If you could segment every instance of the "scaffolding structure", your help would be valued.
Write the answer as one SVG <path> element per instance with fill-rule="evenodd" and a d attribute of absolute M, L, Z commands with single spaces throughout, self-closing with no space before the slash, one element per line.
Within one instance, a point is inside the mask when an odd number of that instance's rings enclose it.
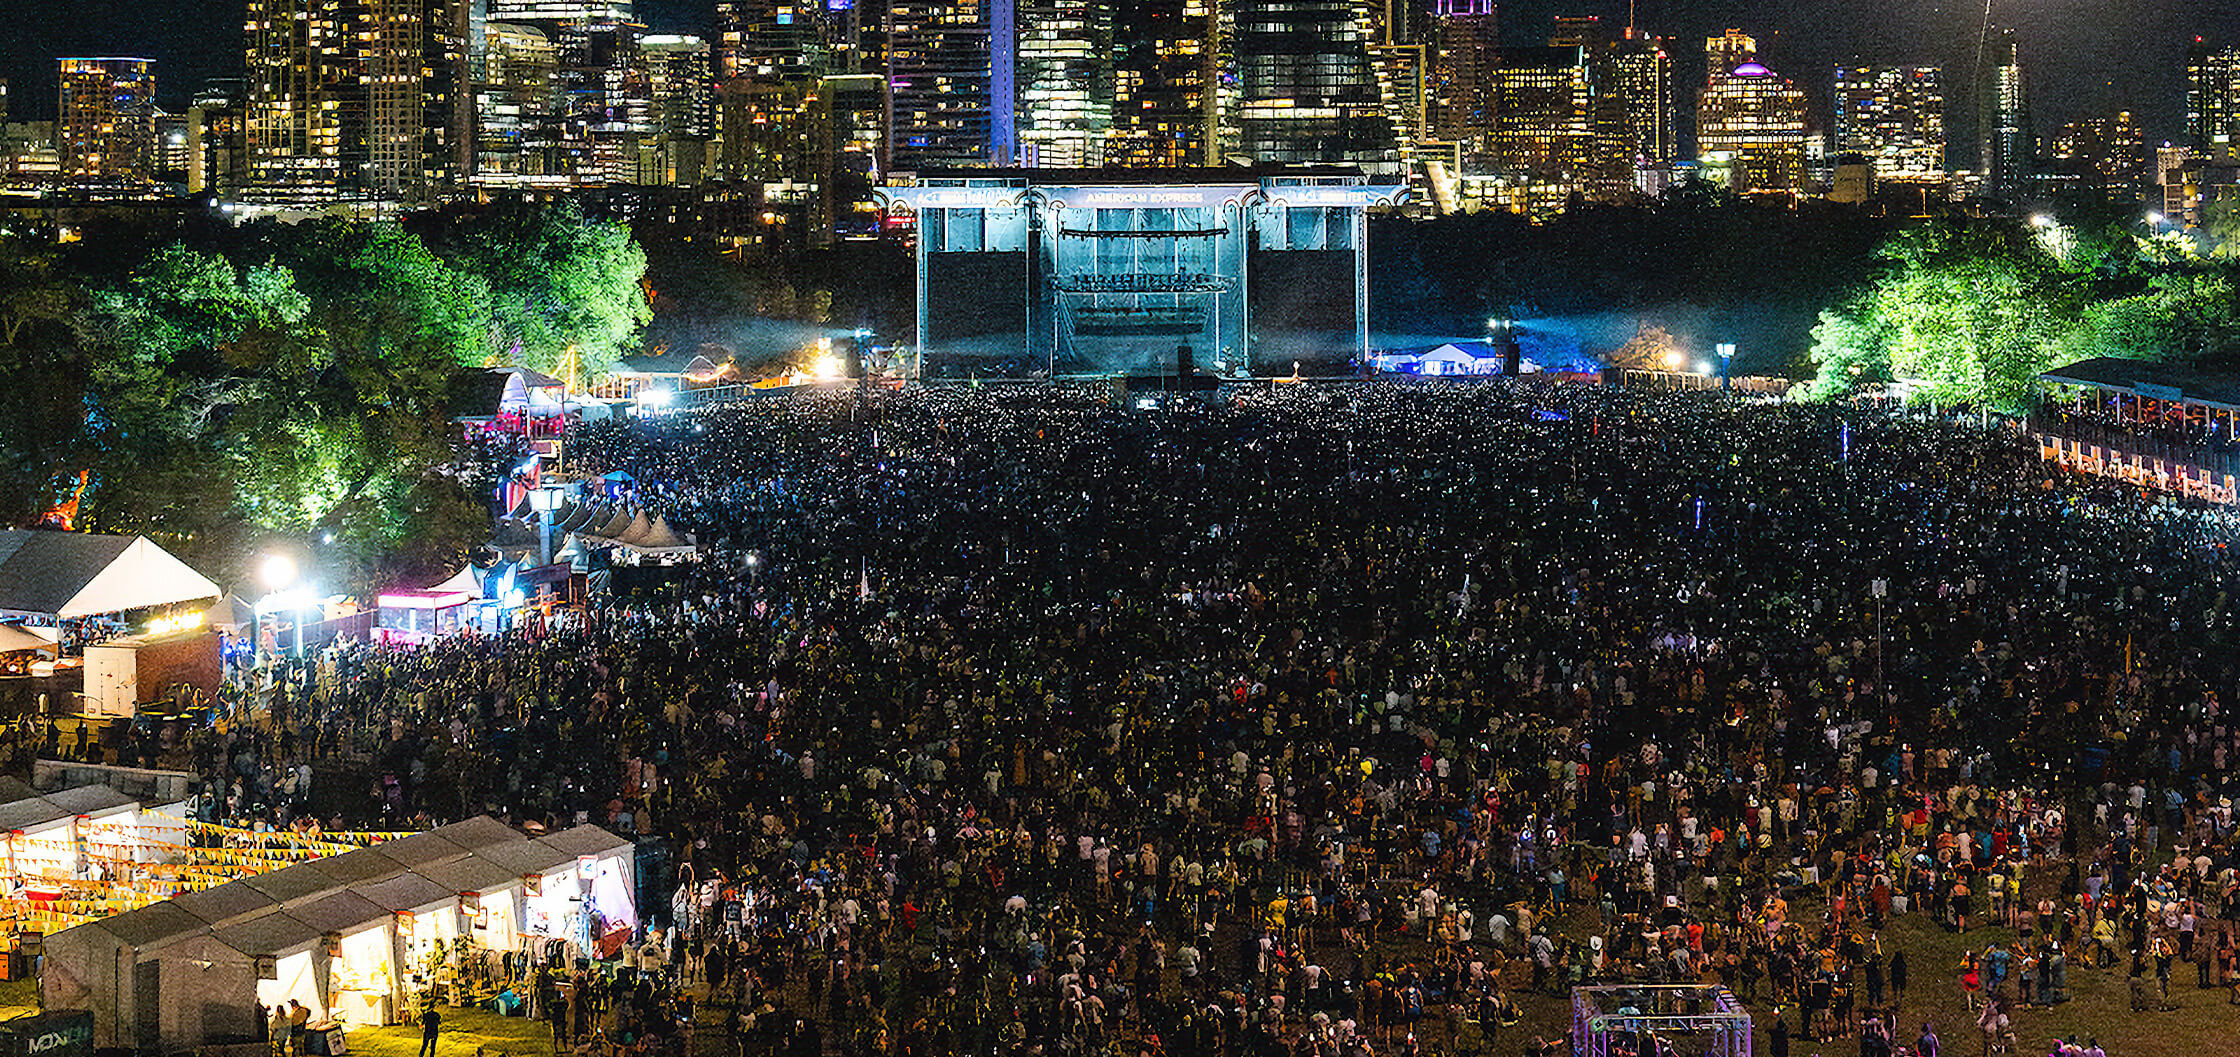
<path fill-rule="evenodd" d="M 1653 1057 L 1667 1053 L 1693 1057 L 1752 1057 L 1753 1020 L 1729 989 L 1719 985 L 1587 985 L 1572 989 L 1574 1055 L 1578 1057 Z M 1650 1038 L 1656 1041 L 1651 1053 Z"/>

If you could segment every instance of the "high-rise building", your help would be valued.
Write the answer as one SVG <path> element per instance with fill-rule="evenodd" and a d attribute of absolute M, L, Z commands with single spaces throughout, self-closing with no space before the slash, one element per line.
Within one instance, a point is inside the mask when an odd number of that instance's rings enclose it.
<path fill-rule="evenodd" d="M 718 76 L 724 80 L 742 76 L 776 77 L 796 75 L 814 76 L 829 69 L 833 55 L 828 32 L 825 0 L 720 0 L 715 4 L 717 33 L 714 48 Z"/>
<path fill-rule="evenodd" d="M 58 142 L 64 182 L 73 185 L 127 185 L 151 182 L 157 160 L 154 60 L 143 58 L 101 57 L 57 59 L 59 83 Z"/>
<path fill-rule="evenodd" d="M 1379 0 L 1370 4 L 1372 42 L 1368 48 L 1387 114 L 1404 155 L 1411 157 L 1453 157 L 1457 152 L 1448 144 L 1434 144 L 1430 129 L 1430 52 L 1431 20 L 1429 12 L 1410 0 Z"/>
<path fill-rule="evenodd" d="M 1707 73 L 1706 86 L 1713 84 L 1729 71 L 1742 64 L 1755 58 L 1757 50 L 1757 44 L 1754 38 L 1735 28 L 1729 28 L 1721 36 L 1706 38 Z"/>
<path fill-rule="evenodd" d="M 1587 169 L 1590 194 L 1608 198 L 1630 190 L 1652 192 L 1663 186 L 1676 150 L 1671 74 L 1672 62 L 1661 41 L 1637 32 L 1633 27 L 1608 26 L 1593 16 L 1556 19 L 1550 46 L 1580 48 L 1588 70 L 1591 92 L 1589 124 L 1594 138 Z"/>
<path fill-rule="evenodd" d="M 1838 65 L 1834 77 L 1834 144 L 1836 151 L 1864 155 L 1871 163 L 1875 180 L 1942 181 L 1948 177 L 1945 162 L 1945 112 L 1941 69 L 1933 66 L 1882 66 Z"/>
<path fill-rule="evenodd" d="M 645 27 L 632 21 L 600 20 L 563 23 L 558 39 L 558 76 L 564 120 L 561 154 L 576 183 L 588 185 L 650 183 L 644 167 L 653 132 L 651 87 L 643 50 Z"/>
<path fill-rule="evenodd" d="M 1594 86 L 1584 49 L 1578 46 L 1503 48 L 1489 74 L 1488 132 L 1481 171 L 1507 179 L 1511 185 L 1530 188 L 1524 204 L 1534 212 L 1560 208 L 1573 193 L 1586 193 L 1595 186 Z"/>
<path fill-rule="evenodd" d="M 1340 164 L 1357 166 L 1374 176 L 1391 177 L 1401 170 L 1400 144 L 1369 49 L 1375 38 L 1368 10 L 1352 0 L 1232 0 L 1239 87 L 1236 122 L 1241 153 L 1257 162 L 1281 164 Z"/>
<path fill-rule="evenodd" d="M 550 34 L 534 25 L 490 20 L 483 24 L 482 75 L 476 89 L 476 138 L 474 179 L 477 184 L 498 186 L 537 182 L 541 179 L 564 174 L 564 169 L 553 165 L 541 146 L 557 139 L 558 92 L 557 85 L 558 49 Z"/>
<path fill-rule="evenodd" d="M 830 238 L 864 238 L 879 235 L 880 211 L 872 193 L 883 175 L 886 80 L 874 74 L 836 75 L 822 79 L 810 108 L 809 174 L 818 188 L 811 241 L 822 242 Z"/>
<path fill-rule="evenodd" d="M 1483 151 L 1488 130 L 1493 74 L 1499 43 L 1496 6 L 1491 0 L 1436 0 L 1428 45 L 1430 52 L 1426 90 L 1429 133 L 1435 139 L 1463 144 L 1467 153 Z"/>
<path fill-rule="evenodd" d="M 2125 110 L 2110 117 L 2085 118 L 2067 123 L 2054 138 L 2051 153 L 2052 158 L 2068 163 L 2070 169 L 2090 183 L 2137 194 L 2148 184 L 2153 173 L 2152 158 L 2143 131 L 2131 113 Z"/>
<path fill-rule="evenodd" d="M 812 144 L 807 107 L 818 83 L 802 78 L 763 78 L 739 77 L 721 85 L 722 157 L 720 169 L 724 179 L 749 183 L 774 183 L 804 179 Z"/>
<path fill-rule="evenodd" d="M 1218 66 L 1221 49 L 1215 0 L 1128 0 L 1116 6 L 1114 30 L 1114 81 L 1111 126 L 1104 155 L 1107 164 L 1128 167 L 1168 167 L 1210 165 L 1218 161 L 1220 99 Z"/>
<path fill-rule="evenodd" d="M 999 140 L 1007 151 L 1014 141 L 1011 130 L 1014 113 L 1008 106 L 992 114 L 991 98 L 1012 98 L 1010 91 L 997 93 L 994 40 L 1000 15 L 1008 37 L 1012 0 L 891 0 L 886 21 L 887 74 L 889 83 L 889 140 L 891 167 L 898 170 L 991 164 Z M 1002 74 L 1007 82 L 1013 72 L 1007 63 Z"/>
<path fill-rule="evenodd" d="M 1015 0 L 1013 100 L 1016 163 L 1031 167 L 1097 167 L 1102 164 L 1104 148 L 1113 123 L 1114 69 L 1112 54 L 1114 35 L 1113 9 L 1108 0 Z"/>
<path fill-rule="evenodd" d="M 2002 28 L 1990 43 L 1980 91 L 1981 135 L 1981 159 L 1984 192 L 1994 197 L 2012 199 L 2023 192 L 2037 148 L 2014 31 Z"/>
<path fill-rule="evenodd" d="M 421 198 L 423 112 L 422 108 L 423 46 L 428 28 L 415 0 L 363 0 L 362 19 L 355 36 L 360 48 L 366 113 L 364 187 L 381 198 Z"/>
<path fill-rule="evenodd" d="M 248 176 L 250 185 L 263 193 L 297 197 L 330 195 L 342 188 L 344 95 L 350 94 L 351 47 L 337 0 L 248 0 L 246 11 Z"/>
<path fill-rule="evenodd" d="M 1714 70 L 1698 99 L 1697 118 L 1698 149 L 1705 169 L 1739 193 L 1794 193 L 1804 190 L 1809 114 L 1805 93 L 1754 58 L 1748 58 L 1725 70 Z M 1713 56 L 1723 54 L 1717 46 L 1723 38 L 1711 38 Z"/>
<path fill-rule="evenodd" d="M 2211 46 L 2197 36 L 2187 52 L 2187 138 L 2197 160 L 2229 164 L 2240 160 L 2240 46 Z"/>
<path fill-rule="evenodd" d="M 472 94 L 469 81 L 471 5 L 465 0 L 248 0 L 246 15 L 249 182 L 255 193 L 287 198 L 322 198 L 339 194 L 424 201 L 454 188 L 471 167 Z"/>
<path fill-rule="evenodd" d="M 657 180 L 650 181 L 666 186 L 696 186 L 709 176 L 708 148 L 716 132 L 710 43 L 702 37 L 685 35 L 647 35 L 641 42 L 650 105 L 651 143 Z"/>
<path fill-rule="evenodd" d="M 209 80 L 193 97 L 185 120 L 190 150 L 187 160 L 186 187 L 189 194 L 237 195 L 246 187 L 248 173 L 246 84 L 240 77 Z"/>

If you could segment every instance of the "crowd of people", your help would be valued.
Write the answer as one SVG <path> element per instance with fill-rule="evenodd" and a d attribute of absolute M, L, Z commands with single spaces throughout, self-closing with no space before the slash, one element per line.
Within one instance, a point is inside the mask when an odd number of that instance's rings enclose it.
<path fill-rule="evenodd" d="M 1574 985 L 1724 984 L 1754 1012 L 1775 1057 L 1799 1040 L 1854 1039 L 1864 1055 L 1926 1049 L 1971 1026 L 1908 1018 L 1908 988 L 1964 989 L 1988 1046 L 2042 1043 L 2030 1020 L 2087 973 L 2124 972 L 2146 1010 L 2169 1006 L 2173 962 L 2240 997 L 2231 807 L 2233 518 L 2055 474 L 2013 429 L 1874 411 L 1591 386 L 1354 384 L 1240 389 L 1143 408 L 1094 386 L 824 390 L 579 430 L 570 465 L 623 471 L 703 556 L 561 618 L 417 649 L 343 645 L 266 669 L 238 712 L 179 743 L 210 776 L 206 816 L 273 827 L 392 828 L 486 812 L 537 829 L 592 821 L 668 849 L 650 875 L 660 988 L 703 997 L 692 1017 L 754 1054 L 1559 1054 Z M 1892 933 L 1909 916 L 1987 941 L 1959 968 L 1913 960 Z M 369 787 L 318 819 L 309 790 L 334 768 Z"/>

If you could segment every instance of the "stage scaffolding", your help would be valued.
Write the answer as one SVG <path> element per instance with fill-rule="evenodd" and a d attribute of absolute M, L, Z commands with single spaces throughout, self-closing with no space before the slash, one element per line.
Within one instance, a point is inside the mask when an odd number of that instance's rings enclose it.
<path fill-rule="evenodd" d="M 1719 985 L 1611 985 L 1572 988 L 1574 1054 L 1578 1057 L 1624 1057 L 1640 1053 L 1644 1032 L 1675 1046 L 1672 1052 L 1692 1057 L 1752 1057 L 1753 1024 L 1750 1016 L 1728 988 Z"/>

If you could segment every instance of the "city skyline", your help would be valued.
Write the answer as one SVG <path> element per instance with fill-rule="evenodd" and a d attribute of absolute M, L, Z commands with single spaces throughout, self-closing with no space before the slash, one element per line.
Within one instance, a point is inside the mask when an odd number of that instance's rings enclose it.
<path fill-rule="evenodd" d="M 2184 134 L 2184 56 L 2195 36 L 2228 33 L 2240 44 L 2239 0 L 2168 0 L 2146 8 L 2101 0 L 2033 0 L 1993 4 L 1993 22 L 2015 27 L 2039 136 L 2049 136 L 2067 122 L 2135 113 L 2150 142 L 2180 141 Z M 240 75 L 244 0 L 18 0 L 20 30 L 0 42 L 0 77 L 10 81 L 13 119 L 53 119 L 57 103 L 56 58 L 127 55 L 157 60 L 157 101 L 166 111 L 181 111 L 206 80 Z M 1888 0 L 1846 5 L 1757 5 L 1734 0 L 1653 0 L 1634 7 L 1637 24 L 1646 32 L 1684 41 L 1739 26 L 1759 39 L 1762 54 L 1806 90 L 1818 112 L 1827 114 L 1834 67 L 1843 63 L 1940 65 L 1955 89 L 1967 83 L 1983 9 L 1970 4 L 1904 5 Z M 1501 42 L 1510 47 L 1545 45 L 1558 16 L 1590 15 L 1622 23 L 1628 6 L 1615 0 L 1522 0 L 1499 5 Z M 637 19 L 657 32 L 710 34 L 715 24 L 715 0 L 637 0 Z M 1972 107 L 1955 107 L 1951 122 L 1954 166 L 1975 166 L 1978 136 Z M 1701 53 L 1678 48 L 1674 76 L 1682 83 L 1701 83 Z"/>

